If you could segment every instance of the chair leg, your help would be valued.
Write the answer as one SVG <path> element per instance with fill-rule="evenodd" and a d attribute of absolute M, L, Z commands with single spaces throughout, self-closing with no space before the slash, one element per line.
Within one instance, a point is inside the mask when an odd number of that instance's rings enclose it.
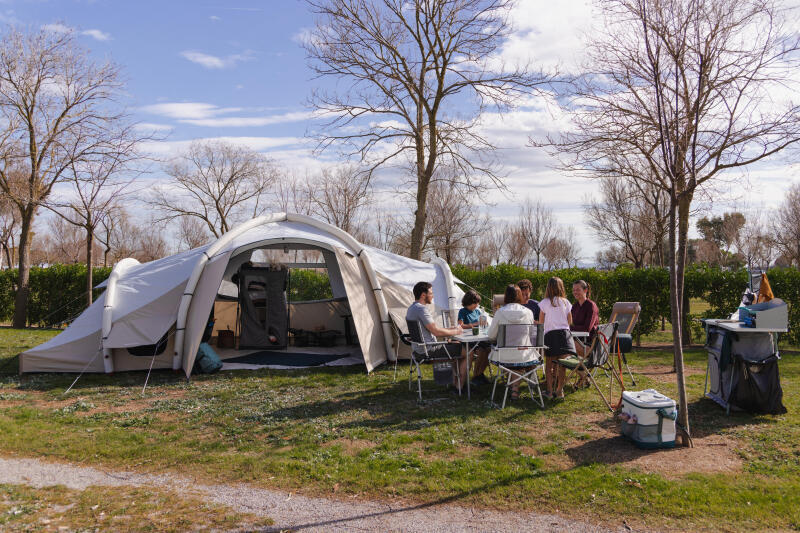
<path fill-rule="evenodd" d="M 413 354 L 411 360 L 410 358 L 409 367 L 409 391 L 411 391 L 412 385 L 412 381 L 413 371 L 415 360 L 414 362 Z"/>
<path fill-rule="evenodd" d="M 419 402 L 422 402 L 422 398 L 421 379 L 421 369 L 419 363 L 416 364 L 417 373 L 418 395 Z"/>
<path fill-rule="evenodd" d="M 491 396 L 491 402 L 494 406 L 494 398 L 498 380 L 500 376 L 499 369 L 496 375 L 494 376 L 493 381 L 493 386 Z"/>
<path fill-rule="evenodd" d="M 631 370 L 628 364 L 625 354 L 622 354 L 624 365 L 630 377 L 632 384 L 632 385 L 636 386 L 636 382 Z"/>
<path fill-rule="evenodd" d="M 538 395 L 538 402 L 541 408 L 544 408 L 544 402 L 537 373 L 537 368 L 534 368 L 533 373 L 532 371 L 533 378 Z M 530 384 L 529 387 L 530 389 Z"/>
<path fill-rule="evenodd" d="M 397 378 L 397 370 L 398 362 L 398 358 L 395 354 L 394 369 L 394 378 L 393 380 L 396 384 Z"/>

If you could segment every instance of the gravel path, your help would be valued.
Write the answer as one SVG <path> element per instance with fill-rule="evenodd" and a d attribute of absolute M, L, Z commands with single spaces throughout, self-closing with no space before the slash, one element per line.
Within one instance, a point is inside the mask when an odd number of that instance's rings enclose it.
<path fill-rule="evenodd" d="M 81 490 L 93 485 L 120 486 L 156 486 L 182 493 L 188 492 L 205 497 L 239 511 L 273 518 L 275 525 L 274 530 L 311 531 L 402 531 L 406 532 L 519 531 L 542 532 L 567 531 L 578 533 L 614 531 L 605 528 L 556 516 L 531 512 L 505 512 L 478 510 L 447 503 L 422 504 L 409 506 L 371 501 L 351 501 L 304 497 L 285 492 L 256 488 L 242 484 L 234 485 L 202 485 L 185 476 L 142 474 L 131 472 L 108 472 L 95 468 L 30 459 L 0 458 L 0 483 L 24 484 L 36 487 L 59 485 Z M 617 531 L 631 531 L 625 527 Z"/>

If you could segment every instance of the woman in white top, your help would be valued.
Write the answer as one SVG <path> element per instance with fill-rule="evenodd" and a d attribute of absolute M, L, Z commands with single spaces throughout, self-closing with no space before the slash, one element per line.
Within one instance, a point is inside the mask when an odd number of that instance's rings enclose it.
<path fill-rule="evenodd" d="M 500 329 L 499 325 L 506 325 L 503 346 L 509 347 L 536 346 L 536 329 L 532 312 L 522 304 L 522 293 L 519 287 L 515 285 L 508 285 L 505 290 L 504 305 L 496 311 L 487 334 L 491 342 L 496 342 Z M 512 399 L 517 399 L 519 395 L 519 381 L 512 385 Z"/>
<path fill-rule="evenodd" d="M 564 398 L 563 389 L 566 373 L 566 368 L 558 364 L 557 360 L 577 352 L 570 331 L 570 325 L 572 324 L 571 305 L 567 299 L 563 282 L 559 277 L 553 277 L 548 281 L 544 299 L 539 303 L 540 311 L 539 322 L 544 324 L 544 344 L 547 348 L 545 354 L 546 362 L 545 371 L 546 389 L 545 396 L 552 398 L 554 394 L 559 398 Z M 552 389 L 555 383 L 555 393 Z"/>

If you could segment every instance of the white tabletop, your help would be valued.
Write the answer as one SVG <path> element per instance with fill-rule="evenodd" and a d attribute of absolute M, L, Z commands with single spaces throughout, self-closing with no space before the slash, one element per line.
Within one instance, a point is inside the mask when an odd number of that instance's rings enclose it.
<path fill-rule="evenodd" d="M 707 324 L 712 325 L 731 331 L 746 333 L 784 333 L 789 331 L 785 328 L 769 328 L 747 327 L 744 323 L 736 321 L 731 321 L 724 319 L 708 319 L 704 321 Z"/>
<path fill-rule="evenodd" d="M 460 342 L 470 343 L 477 342 L 487 341 L 490 339 L 486 333 L 480 333 L 477 335 L 473 335 L 471 331 L 466 331 L 459 335 L 455 336 L 452 338 Z"/>
<path fill-rule="evenodd" d="M 589 332 L 576 331 L 572 331 L 571 334 L 574 337 L 585 338 L 589 337 Z"/>

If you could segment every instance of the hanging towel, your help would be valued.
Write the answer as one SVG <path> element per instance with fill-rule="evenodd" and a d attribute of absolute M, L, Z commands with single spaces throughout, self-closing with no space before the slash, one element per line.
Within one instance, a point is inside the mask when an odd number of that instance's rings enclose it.
<path fill-rule="evenodd" d="M 762 273 L 761 280 L 760 288 L 759 289 L 757 303 L 767 302 L 773 299 L 774 295 L 771 289 L 766 273 Z"/>

